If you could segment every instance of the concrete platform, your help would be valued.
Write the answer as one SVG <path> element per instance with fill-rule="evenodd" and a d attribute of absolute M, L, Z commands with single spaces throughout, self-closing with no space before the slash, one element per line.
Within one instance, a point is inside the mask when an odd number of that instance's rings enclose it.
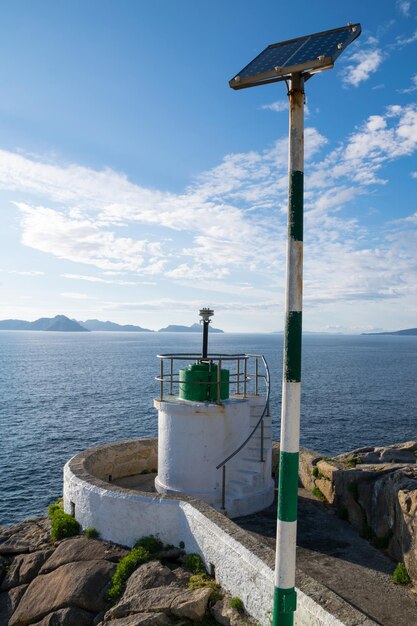
<path fill-rule="evenodd" d="M 302 577 L 304 573 L 324 585 L 357 609 L 382 626 L 417 626 L 417 597 L 410 589 L 393 584 L 391 576 L 396 564 L 381 551 L 376 549 L 367 541 L 359 536 L 355 529 L 345 521 L 339 519 L 329 505 L 324 504 L 315 498 L 306 489 L 299 489 L 297 548 L 297 586 L 302 588 Z M 265 510 L 254 515 L 233 519 L 236 524 L 248 531 L 263 544 L 275 549 L 276 517 L 276 503 Z"/>
<path fill-rule="evenodd" d="M 299 512 L 297 542 L 297 586 L 302 586 L 302 574 L 306 574 L 325 586 L 353 606 L 382 626 L 417 626 L 417 596 L 409 589 L 394 584 L 391 579 L 396 564 L 381 551 L 376 549 L 367 541 L 361 538 L 353 527 L 346 522 L 339 519 L 332 509 L 315 498 L 306 489 L 299 489 Z M 275 549 L 276 517 L 276 502 L 268 508 L 255 514 L 232 520 L 238 525 L 248 531 L 261 543 Z M 153 484 L 156 474 L 134 475 L 113 482 L 117 485 L 146 492 L 156 492 Z"/>

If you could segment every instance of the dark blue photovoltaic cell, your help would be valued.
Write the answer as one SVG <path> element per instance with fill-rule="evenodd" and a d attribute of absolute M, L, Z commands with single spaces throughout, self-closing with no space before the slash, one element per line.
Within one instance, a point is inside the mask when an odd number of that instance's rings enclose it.
<path fill-rule="evenodd" d="M 349 27 L 312 35 L 269 46 L 262 52 L 238 74 L 241 78 L 245 78 L 274 71 L 275 67 L 285 68 L 300 65 L 314 61 L 320 56 L 331 57 L 333 62 L 350 42 L 354 39 L 360 31 L 360 25 L 357 25 L 359 28 L 353 32 Z"/>
<path fill-rule="evenodd" d="M 262 73 L 273 70 L 275 66 L 283 67 L 289 56 L 296 52 L 300 46 L 300 42 L 297 41 L 284 46 L 268 47 L 262 52 L 238 74 L 242 77 L 242 78 L 248 76 Z"/>
<path fill-rule="evenodd" d="M 350 37 L 349 31 L 339 33 L 333 33 L 308 39 L 301 43 L 298 50 L 295 55 L 289 58 L 286 65 L 297 65 L 316 59 L 321 55 L 334 57 L 338 56 L 343 49 L 345 43 Z M 338 44 L 342 43 L 342 49 L 338 50 Z"/>

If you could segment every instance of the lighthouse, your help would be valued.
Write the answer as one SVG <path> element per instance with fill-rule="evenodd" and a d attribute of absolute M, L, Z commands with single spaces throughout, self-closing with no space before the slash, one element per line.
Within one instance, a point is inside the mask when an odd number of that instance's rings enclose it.
<path fill-rule="evenodd" d="M 202 325 L 202 349 L 200 354 L 178 353 L 157 355 L 160 360 L 159 385 L 159 397 L 153 403 L 158 412 L 158 470 L 154 486 L 160 494 L 183 494 L 199 498 L 232 518 L 260 511 L 270 505 L 274 498 L 274 483 L 271 473 L 272 443 L 272 430 L 269 412 L 269 369 L 263 355 L 208 353 L 209 326 L 215 311 L 204 307 L 199 313 Z"/>

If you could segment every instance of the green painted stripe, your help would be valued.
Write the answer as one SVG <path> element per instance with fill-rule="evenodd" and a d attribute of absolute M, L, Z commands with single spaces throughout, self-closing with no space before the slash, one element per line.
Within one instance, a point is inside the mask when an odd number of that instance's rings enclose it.
<path fill-rule="evenodd" d="M 294 171 L 290 173 L 289 188 L 289 233 L 291 238 L 297 241 L 303 241 L 303 172 L 299 171 Z"/>
<path fill-rule="evenodd" d="M 273 615 L 272 626 L 292 626 L 294 621 L 294 613 L 296 609 L 297 598 L 296 593 L 294 588 L 286 589 L 282 589 L 275 587 L 274 592 L 274 598 Z"/>
<path fill-rule="evenodd" d="M 287 522 L 293 522 L 297 520 L 298 479 L 299 452 L 288 452 L 280 451 L 278 495 L 278 519 Z"/>
<path fill-rule="evenodd" d="M 302 311 L 290 311 L 287 316 L 285 332 L 285 337 L 284 374 L 286 382 L 300 382 L 301 380 L 302 324 Z"/>

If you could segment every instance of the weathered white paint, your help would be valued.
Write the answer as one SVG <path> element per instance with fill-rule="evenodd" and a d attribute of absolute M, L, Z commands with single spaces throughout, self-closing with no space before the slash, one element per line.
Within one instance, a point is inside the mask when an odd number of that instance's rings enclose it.
<path fill-rule="evenodd" d="M 275 581 L 275 586 L 283 589 L 287 589 L 294 586 L 295 572 L 295 561 L 293 557 L 293 547 L 296 541 L 297 523 L 278 520 L 277 523 L 277 542 L 282 547 L 281 560 L 287 563 L 287 567 L 281 572 L 277 566 L 278 556 L 276 554 Z"/>
<path fill-rule="evenodd" d="M 254 545 L 253 539 L 244 531 L 202 502 L 186 496 L 182 498 L 141 493 L 115 486 L 92 476 L 84 469 L 88 462 L 77 463 L 77 456 L 66 464 L 64 470 L 64 510 L 71 513 L 71 503 L 75 504 L 75 516 L 83 528 L 95 527 L 104 539 L 131 547 L 138 538 L 156 533 L 165 543 L 177 545 L 183 540 L 187 552 L 198 552 L 208 568 L 214 567 L 217 581 L 229 593 L 242 599 L 249 614 L 263 626 L 269 626 L 274 586 L 274 573 L 271 567 L 247 546 Z M 352 614 L 362 616 L 339 598 L 343 612 L 350 621 L 341 621 L 301 591 L 297 589 L 298 603 L 294 626 L 342 626 L 346 623 L 366 623 L 352 620 Z M 325 588 L 320 588 L 320 596 L 324 604 L 327 600 L 326 595 L 335 596 Z M 263 553 L 268 553 L 273 561 L 272 552 L 264 546 Z M 372 622 L 368 621 L 366 626 L 371 626 Z"/>
<path fill-rule="evenodd" d="M 282 388 L 282 412 L 287 411 L 288 416 L 300 415 L 301 389 L 301 383 L 297 382 L 291 382 L 283 381 Z M 284 452 L 288 452 L 295 453 L 299 451 L 300 421 L 298 420 L 289 420 L 284 424 L 281 415 L 281 442 L 280 449 Z"/>
<path fill-rule="evenodd" d="M 299 241 L 289 238 L 288 241 L 289 266 L 294 275 L 292 281 L 287 281 L 288 291 L 288 311 L 302 311 L 302 289 L 301 287 L 302 283 L 303 261 L 303 241 Z"/>
<path fill-rule="evenodd" d="M 155 400 L 154 404 L 158 411 L 158 474 L 155 480 L 155 486 L 158 492 L 164 494 L 186 494 L 203 500 L 219 510 L 222 505 L 222 469 L 215 468 L 239 447 L 253 429 L 261 414 L 265 401 L 263 396 L 237 396 L 218 404 L 186 401 L 172 397 L 163 401 Z M 250 444 L 228 463 L 226 469 L 226 510 L 229 517 L 244 515 L 261 510 L 273 502 L 274 484 L 271 475 L 272 441 L 271 432 L 267 433 L 264 440 L 264 462 L 260 460 L 260 429 Z M 256 455 L 256 444 L 259 450 Z"/>
<path fill-rule="evenodd" d="M 194 402 L 179 400 L 174 398 L 170 401 L 155 401 L 155 406 L 158 410 L 158 474 L 155 485 L 159 493 L 183 493 L 201 498 L 212 504 L 220 504 L 221 472 L 215 467 L 239 446 L 242 432 L 249 432 L 250 413 L 248 400 L 232 399 L 220 404 Z"/>

